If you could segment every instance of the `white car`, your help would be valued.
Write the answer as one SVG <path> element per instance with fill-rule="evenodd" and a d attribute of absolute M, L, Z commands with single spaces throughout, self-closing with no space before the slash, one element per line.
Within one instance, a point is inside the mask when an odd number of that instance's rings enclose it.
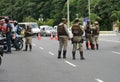
<path fill-rule="evenodd" d="M 52 34 L 54 36 L 56 36 L 57 32 L 52 26 L 45 25 L 41 25 L 43 26 L 40 26 L 40 35 L 43 36 L 50 36 Z"/>
<path fill-rule="evenodd" d="M 24 28 L 25 30 L 27 27 L 28 24 L 31 28 L 34 35 L 38 35 L 36 34 L 40 33 L 40 30 L 37 23 L 35 22 L 20 22 L 22 23 L 18 23 L 20 27 Z"/>

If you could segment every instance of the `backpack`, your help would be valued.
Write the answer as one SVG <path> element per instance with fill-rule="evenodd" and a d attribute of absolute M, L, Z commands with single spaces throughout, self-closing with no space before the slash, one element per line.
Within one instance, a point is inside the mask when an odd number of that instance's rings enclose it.
<path fill-rule="evenodd" d="M 63 35 L 67 35 L 68 36 L 67 32 L 65 31 L 64 24 L 62 25 L 58 25 L 57 31 L 58 35 L 58 36 Z"/>
<path fill-rule="evenodd" d="M 80 26 L 81 25 L 73 25 L 72 28 L 72 32 L 74 36 L 82 36 L 83 34 L 83 32 Z"/>
<path fill-rule="evenodd" d="M 21 32 L 22 30 L 18 25 L 16 33 L 19 35 L 21 35 Z"/>

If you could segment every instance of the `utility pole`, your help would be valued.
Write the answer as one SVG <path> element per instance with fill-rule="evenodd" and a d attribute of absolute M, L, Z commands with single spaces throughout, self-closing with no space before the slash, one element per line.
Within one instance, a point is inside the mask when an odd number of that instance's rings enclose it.
<path fill-rule="evenodd" d="M 69 29 L 70 22 L 70 18 L 69 7 L 69 0 L 67 0 L 67 24 Z"/>
<path fill-rule="evenodd" d="M 90 11 L 91 13 L 90 8 L 90 0 L 88 0 L 88 9 L 89 21 L 90 19 Z"/>
<path fill-rule="evenodd" d="M 12 19 L 13 14 L 12 10 L 13 12 L 12 0 L 10 0 L 11 8 L 10 15 L 11 13 L 10 18 Z"/>

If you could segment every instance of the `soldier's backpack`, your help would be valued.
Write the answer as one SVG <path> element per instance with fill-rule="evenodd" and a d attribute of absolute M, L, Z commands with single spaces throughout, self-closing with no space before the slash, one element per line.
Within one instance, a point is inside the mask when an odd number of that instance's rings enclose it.
<path fill-rule="evenodd" d="M 63 35 L 67 35 L 66 30 L 65 32 L 64 24 L 60 25 L 59 24 L 57 30 L 58 36 Z"/>
<path fill-rule="evenodd" d="M 81 25 L 76 25 L 75 23 L 72 27 L 72 32 L 74 36 L 82 36 L 83 34 L 83 32 L 80 26 Z"/>

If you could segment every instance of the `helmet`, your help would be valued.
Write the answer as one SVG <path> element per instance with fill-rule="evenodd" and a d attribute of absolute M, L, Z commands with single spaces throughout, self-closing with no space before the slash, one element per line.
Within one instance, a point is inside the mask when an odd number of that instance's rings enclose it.
<path fill-rule="evenodd" d="M 9 22 L 9 18 L 5 18 L 5 22 Z"/>
<path fill-rule="evenodd" d="M 66 18 L 62 18 L 62 21 L 66 21 Z"/>
<path fill-rule="evenodd" d="M 98 24 L 97 20 L 96 22 L 95 20 L 94 24 Z"/>
<path fill-rule="evenodd" d="M 79 22 L 80 21 L 79 18 L 76 18 L 74 22 L 75 23 Z"/>

